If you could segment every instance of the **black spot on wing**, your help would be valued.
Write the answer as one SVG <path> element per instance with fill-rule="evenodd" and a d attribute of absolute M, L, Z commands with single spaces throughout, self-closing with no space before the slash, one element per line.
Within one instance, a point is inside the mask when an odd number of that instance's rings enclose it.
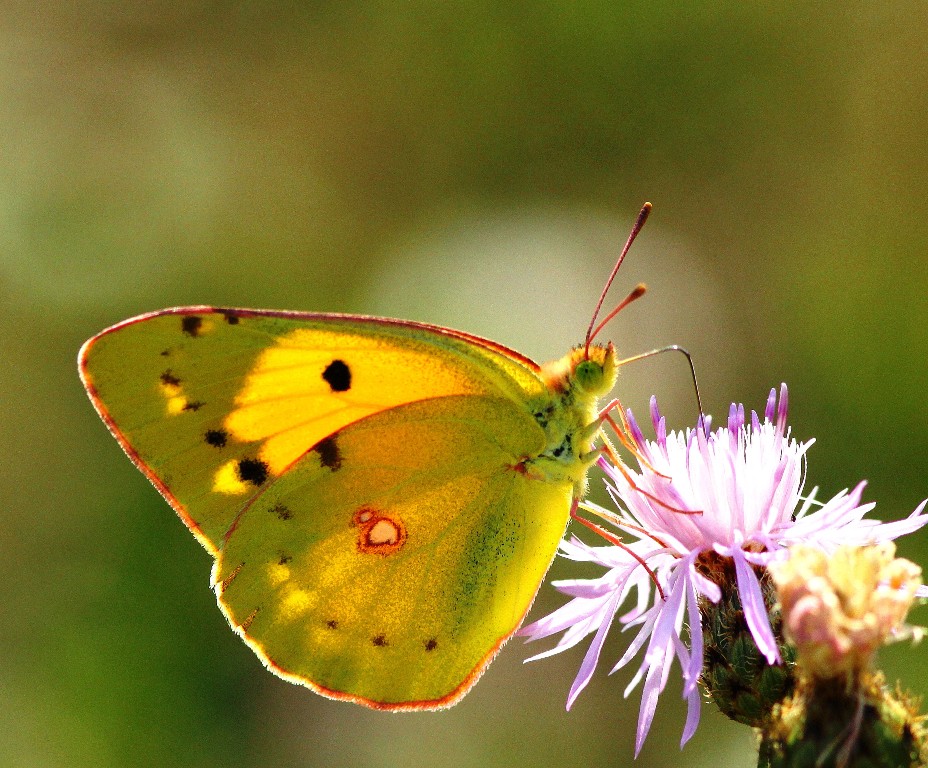
<path fill-rule="evenodd" d="M 240 318 L 230 310 L 221 310 L 221 314 L 224 316 L 225 322 L 229 325 L 238 325 Z"/>
<path fill-rule="evenodd" d="M 333 630 L 338 628 L 338 621 L 333 619 L 330 619 L 325 622 L 326 627 Z"/>
<path fill-rule="evenodd" d="M 371 639 L 372 644 L 377 647 L 384 647 L 388 645 L 387 639 L 384 634 L 380 634 Z"/>
<path fill-rule="evenodd" d="M 333 471 L 340 469 L 342 462 L 342 457 L 337 443 L 335 437 L 331 436 L 319 442 L 314 450 L 319 454 L 321 465 Z"/>
<path fill-rule="evenodd" d="M 424 643 L 424 647 L 427 652 L 434 650 L 437 646 L 437 641 L 435 638 L 431 638 Z"/>
<path fill-rule="evenodd" d="M 322 377 L 329 385 L 333 392 L 341 392 L 348 391 L 351 386 L 351 372 L 349 367 L 343 360 L 337 359 L 331 362 L 322 373 Z"/>
<path fill-rule="evenodd" d="M 210 445 L 219 448 L 225 447 L 228 439 L 228 434 L 225 430 L 219 429 L 213 429 L 206 432 L 204 436 L 205 442 Z"/>
<path fill-rule="evenodd" d="M 181 323 L 183 333 L 192 337 L 196 337 L 199 335 L 202 324 L 202 318 L 194 315 L 183 316 Z"/>
<path fill-rule="evenodd" d="M 278 564 L 283 566 L 289 564 L 292 560 L 292 556 L 285 553 L 281 552 L 279 557 Z"/>
<path fill-rule="evenodd" d="M 197 411 L 206 404 L 202 401 L 188 401 L 183 407 L 182 411 Z"/>
<path fill-rule="evenodd" d="M 269 510 L 280 519 L 284 521 L 292 519 L 294 512 L 284 505 L 282 504 L 277 504 Z"/>
<path fill-rule="evenodd" d="M 182 381 L 174 375 L 172 373 L 170 369 L 168 369 L 161 374 L 159 378 L 162 383 L 169 386 L 178 386 Z"/>
<path fill-rule="evenodd" d="M 237 469 L 237 473 L 241 481 L 250 483 L 256 486 L 262 485 L 267 479 L 269 471 L 269 466 L 263 461 L 256 459 L 243 459 L 238 462 Z"/>

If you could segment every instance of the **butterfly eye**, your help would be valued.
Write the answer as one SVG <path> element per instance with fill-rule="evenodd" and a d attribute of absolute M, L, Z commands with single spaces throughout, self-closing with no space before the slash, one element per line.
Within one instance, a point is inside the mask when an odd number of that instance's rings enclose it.
<path fill-rule="evenodd" d="M 574 370 L 573 380 L 577 386 L 586 391 L 598 391 L 602 388 L 604 377 L 604 373 L 603 366 L 599 363 L 589 359 L 580 361 L 577 365 Z"/>

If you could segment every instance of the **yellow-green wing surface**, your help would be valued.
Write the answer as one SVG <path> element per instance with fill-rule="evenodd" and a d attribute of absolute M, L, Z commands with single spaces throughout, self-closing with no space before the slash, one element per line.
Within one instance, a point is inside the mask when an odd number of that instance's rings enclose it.
<path fill-rule="evenodd" d="M 215 555 L 227 530 L 241 508 L 304 453 L 346 425 L 380 411 L 424 399 L 454 395 L 498 396 L 523 403 L 545 391 L 534 362 L 491 342 L 433 326 L 369 317 L 187 307 L 132 318 L 101 333 L 84 344 L 79 357 L 80 373 L 97 410 L 130 457 L 163 494 L 204 546 Z"/>
<path fill-rule="evenodd" d="M 340 429 L 299 459 L 255 497 L 233 523 L 214 565 L 214 586 L 227 618 L 272 670 L 323 694 L 383 708 L 432 708 L 450 705 L 468 690 L 501 645 L 519 626 L 551 561 L 567 520 L 574 485 L 525 472 L 522 460 L 543 450 L 546 436 L 527 410 L 504 398 L 479 395 L 438 397 L 382 411 Z"/>

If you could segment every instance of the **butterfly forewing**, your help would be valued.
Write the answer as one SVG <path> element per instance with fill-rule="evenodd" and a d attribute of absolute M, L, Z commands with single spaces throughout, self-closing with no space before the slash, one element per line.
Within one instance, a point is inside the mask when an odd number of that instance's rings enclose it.
<path fill-rule="evenodd" d="M 520 403 L 539 394 L 545 388 L 531 362 L 494 344 L 431 326 L 361 317 L 186 307 L 128 320 L 89 340 L 80 353 L 80 370 L 95 406 L 129 455 L 167 498 L 204 545 L 215 554 L 238 511 L 305 452 L 346 425 L 381 411 L 418 400 L 453 395 L 500 396 Z M 319 454 L 326 462 L 336 461 L 323 444 Z"/>

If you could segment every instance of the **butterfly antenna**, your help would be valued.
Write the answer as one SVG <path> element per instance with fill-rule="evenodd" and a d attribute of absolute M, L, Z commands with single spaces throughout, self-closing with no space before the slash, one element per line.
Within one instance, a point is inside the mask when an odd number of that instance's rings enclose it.
<path fill-rule="evenodd" d="M 647 290 L 645 283 L 639 283 L 632 292 L 609 313 L 596 327 L 589 336 L 587 343 L 587 351 L 589 345 L 610 321 L 622 310 L 634 301 L 643 296 Z"/>
<path fill-rule="evenodd" d="M 700 418 L 704 421 L 705 417 L 700 395 L 695 367 L 690 353 L 684 348 L 677 345 L 670 345 L 665 347 L 652 350 L 627 358 L 618 361 L 616 365 L 621 366 L 636 361 L 648 358 L 668 352 L 678 352 L 685 356 L 689 366 L 696 399 Z"/>
<path fill-rule="evenodd" d="M 613 281 L 628 251 L 647 219 L 652 207 L 651 202 L 645 202 L 640 211 L 625 244 L 605 285 L 595 309 L 586 335 L 585 351 L 587 356 L 597 318 Z"/>

